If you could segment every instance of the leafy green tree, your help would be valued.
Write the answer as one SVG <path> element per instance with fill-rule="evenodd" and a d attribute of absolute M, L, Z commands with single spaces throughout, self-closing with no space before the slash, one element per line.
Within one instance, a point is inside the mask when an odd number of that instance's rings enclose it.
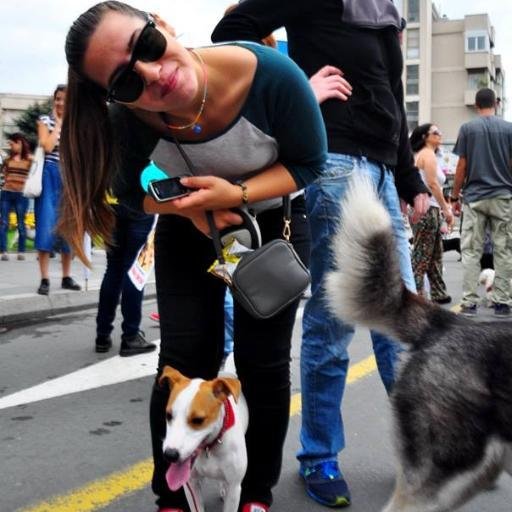
<path fill-rule="evenodd" d="M 37 121 L 40 116 L 51 112 L 52 106 L 51 99 L 40 103 L 35 103 L 31 105 L 13 121 L 18 128 L 19 131 L 25 135 L 33 148 L 37 145 Z"/>

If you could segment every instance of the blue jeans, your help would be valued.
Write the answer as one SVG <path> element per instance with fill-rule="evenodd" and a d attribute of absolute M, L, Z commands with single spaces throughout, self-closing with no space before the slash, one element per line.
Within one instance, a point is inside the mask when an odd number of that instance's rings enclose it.
<path fill-rule="evenodd" d="M 344 195 L 353 173 L 367 173 L 375 184 L 380 198 L 390 214 L 397 243 L 402 277 L 408 289 L 416 291 L 407 237 L 402 217 L 393 175 L 390 169 L 363 158 L 337 154 L 329 154 L 326 170 L 318 180 L 308 187 L 306 194 L 312 241 L 312 248 L 310 269 L 312 278 L 311 297 L 305 307 L 303 319 L 303 335 L 301 351 L 301 375 L 302 409 L 301 449 L 297 455 L 303 469 L 328 460 L 336 460 L 338 454 L 345 446 L 342 416 L 340 411 L 349 361 L 347 349 L 354 333 L 354 326 L 343 323 L 331 316 L 326 306 L 323 285 L 324 275 L 334 268 L 329 248 L 340 220 L 340 201 Z M 398 343 L 371 330 L 371 338 L 380 376 L 389 394 L 394 382 L 400 347 Z"/>
<path fill-rule="evenodd" d="M 137 334 L 140 326 L 143 291 L 139 291 L 133 284 L 127 273 L 134 261 L 140 248 L 145 243 L 153 222 L 153 216 L 135 213 L 121 206 L 115 206 L 116 222 L 113 237 L 113 245 L 107 250 L 107 264 L 100 290 L 98 309 L 96 321 L 97 325 L 97 336 L 109 336 L 113 329 L 113 323 L 120 297 L 121 297 L 121 311 L 123 319 L 121 326 L 123 335 L 128 337 Z"/>
<path fill-rule="evenodd" d="M 58 162 L 51 160 L 45 160 L 42 179 L 42 191 L 40 196 L 35 198 L 34 207 L 36 226 L 35 246 L 38 251 L 49 252 L 56 250 L 62 253 L 70 254 L 70 247 L 55 231 L 57 226 L 62 189 L 62 181 Z"/>
<path fill-rule="evenodd" d="M 224 303 L 224 355 L 226 356 L 232 352 L 234 347 L 234 306 L 232 294 L 228 288 L 226 288 Z"/>
<path fill-rule="evenodd" d="M 17 225 L 19 237 L 18 240 L 18 253 L 25 253 L 26 241 L 26 234 L 25 217 L 28 207 L 28 198 L 24 197 L 21 192 L 2 191 L 0 195 L 0 252 L 7 252 L 7 236 L 9 220 L 9 212 L 14 209 L 17 219 Z"/>

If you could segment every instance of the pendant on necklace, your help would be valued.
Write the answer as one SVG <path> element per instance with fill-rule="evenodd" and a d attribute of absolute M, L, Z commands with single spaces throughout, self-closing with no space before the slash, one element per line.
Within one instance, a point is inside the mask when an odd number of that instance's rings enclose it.
<path fill-rule="evenodd" d="M 200 134 L 202 132 L 202 128 L 201 125 L 196 123 L 196 124 L 193 125 L 192 130 L 195 134 Z"/>

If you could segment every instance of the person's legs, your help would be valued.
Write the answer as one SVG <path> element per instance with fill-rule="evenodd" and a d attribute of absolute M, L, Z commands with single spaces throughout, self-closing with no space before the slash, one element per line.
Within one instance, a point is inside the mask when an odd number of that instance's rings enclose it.
<path fill-rule="evenodd" d="M 433 241 L 432 223 L 434 214 L 432 206 L 423 218 L 419 222 L 412 226 L 414 237 L 414 245 L 411 258 L 416 287 L 420 295 L 424 295 L 424 279 L 429 269 L 433 251 L 432 245 Z"/>
<path fill-rule="evenodd" d="M 123 319 L 121 326 L 123 336 L 130 337 L 137 335 L 140 329 L 142 311 L 143 291 L 136 288 L 128 275 L 128 271 L 132 265 L 140 249 L 146 241 L 153 223 L 153 216 L 130 217 L 125 210 L 121 209 L 121 214 L 124 218 L 125 227 L 124 238 L 124 247 L 122 253 L 122 281 L 121 304 L 121 311 Z"/>
<path fill-rule="evenodd" d="M 38 252 L 38 261 L 41 277 L 41 284 L 37 292 L 46 295 L 49 291 L 49 262 L 50 254 L 54 248 L 54 228 L 56 224 L 57 216 L 57 208 L 59 197 L 55 192 L 56 175 L 58 175 L 59 171 L 57 163 L 52 161 L 46 160 L 44 166 L 42 180 L 42 191 L 40 196 L 35 199 L 35 214 L 36 226 L 35 247 Z"/>
<path fill-rule="evenodd" d="M 306 490 L 312 498 L 324 504 L 349 504 L 348 489 L 336 466 L 337 457 L 345 443 L 342 417 L 340 411 L 349 359 L 347 349 L 355 329 L 336 320 L 327 309 L 323 281 L 326 273 L 333 268 L 330 247 L 340 220 L 340 201 L 345 192 L 357 160 L 349 156 L 329 154 L 327 167 L 321 178 L 308 187 L 306 196 L 312 243 L 310 271 L 311 275 L 311 296 L 307 302 L 304 311 L 300 366 L 301 371 L 302 419 L 300 438 L 301 447 L 297 455 L 300 465 L 300 471 L 306 481 Z M 336 483 L 333 489 L 331 476 Z"/>
<path fill-rule="evenodd" d="M 485 228 L 487 221 L 487 216 L 484 212 L 480 211 L 481 201 L 464 204 L 464 221 L 462 225 L 461 236 L 461 246 L 463 273 L 463 281 L 462 285 L 463 289 L 461 304 L 463 308 L 477 305 L 480 299 L 477 290 L 480 271 L 480 260 L 483 252 L 483 248 L 485 233 Z"/>
<path fill-rule="evenodd" d="M 226 288 L 224 303 L 224 355 L 226 356 L 233 351 L 234 343 L 234 330 L 233 326 L 234 320 L 234 306 L 232 294 L 228 288 Z"/>
<path fill-rule="evenodd" d="M 155 239 L 155 269 L 158 304 L 160 314 L 161 342 L 158 370 L 158 376 L 165 365 L 170 365 L 190 378 L 199 377 L 210 379 L 216 376 L 223 356 L 223 317 L 224 283 L 205 271 L 216 258 L 211 240 L 200 233 L 188 219 L 171 215 L 160 216 Z M 177 507 L 189 510 L 183 490 L 171 492 L 164 477 L 170 464 L 163 458 L 162 443 L 166 431 L 165 410 L 170 392 L 156 381 L 153 387 L 150 410 L 150 418 L 154 466 L 152 488 L 157 497 L 158 507 Z M 177 247 L 176 240 L 181 241 Z"/>
<path fill-rule="evenodd" d="M 7 241 L 8 225 L 9 221 L 8 219 L 10 206 L 9 193 L 3 190 L 0 194 L 0 253 L 7 253 Z"/>
<path fill-rule="evenodd" d="M 437 207 L 435 210 L 435 222 L 432 230 L 433 234 L 431 263 L 428 269 L 428 276 L 431 288 L 431 299 L 436 302 L 445 303 L 451 300 L 447 292 L 447 288 L 443 276 L 443 259 L 442 238 L 440 228 L 441 223 L 440 212 Z"/>
<path fill-rule="evenodd" d="M 26 249 L 26 234 L 25 217 L 28 207 L 28 198 L 24 197 L 21 193 L 15 193 L 14 205 L 17 219 L 17 227 L 19 236 L 18 241 L 18 253 L 24 253 Z"/>
<path fill-rule="evenodd" d="M 274 317 L 264 320 L 255 319 L 234 300 L 234 355 L 237 371 L 248 406 L 250 419 L 246 439 L 248 466 L 242 485 L 240 508 L 250 503 L 262 503 L 270 507 L 272 501 L 272 490 L 279 478 L 282 462 L 282 452 L 289 420 L 290 400 L 290 356 L 291 340 L 298 300 Z M 291 241 L 300 257 L 307 266 L 309 258 L 309 229 L 305 215 L 304 197 L 298 197 L 292 201 Z M 282 207 L 258 214 L 258 222 L 261 230 L 263 243 L 282 237 L 283 225 Z"/>
<path fill-rule="evenodd" d="M 121 293 L 123 278 L 123 267 L 122 262 L 126 239 L 125 225 L 116 214 L 116 222 L 112 237 L 112 245 L 107 248 L 106 255 L 106 267 L 100 289 L 98 307 L 96 319 L 96 332 L 97 336 L 100 340 L 104 340 L 109 337 L 113 329 L 113 324 L 117 307 Z"/>
<path fill-rule="evenodd" d="M 50 252 L 44 251 L 38 251 L 38 260 L 41 277 L 41 279 L 44 279 L 48 280 L 49 278 L 49 266 Z"/>
<path fill-rule="evenodd" d="M 494 254 L 495 276 L 492 299 L 495 304 L 501 304 L 512 305 L 511 294 L 512 264 L 512 199 L 500 198 L 488 199 L 488 211 L 490 222 L 491 234 L 494 247 Z"/>

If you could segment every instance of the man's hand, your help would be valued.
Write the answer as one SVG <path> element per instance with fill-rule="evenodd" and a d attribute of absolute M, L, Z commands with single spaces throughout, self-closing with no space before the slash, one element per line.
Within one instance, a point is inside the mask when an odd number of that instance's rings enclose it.
<path fill-rule="evenodd" d="M 430 204 L 430 195 L 426 193 L 422 193 L 414 196 L 413 212 L 410 219 L 412 224 L 416 224 L 427 212 L 429 208 Z"/>
<path fill-rule="evenodd" d="M 336 67 L 327 65 L 323 67 L 313 75 L 311 77 L 309 81 L 315 95 L 319 104 L 328 99 L 332 99 L 334 98 L 346 101 L 352 93 L 352 87 L 348 81 L 343 78 L 343 72 Z"/>

